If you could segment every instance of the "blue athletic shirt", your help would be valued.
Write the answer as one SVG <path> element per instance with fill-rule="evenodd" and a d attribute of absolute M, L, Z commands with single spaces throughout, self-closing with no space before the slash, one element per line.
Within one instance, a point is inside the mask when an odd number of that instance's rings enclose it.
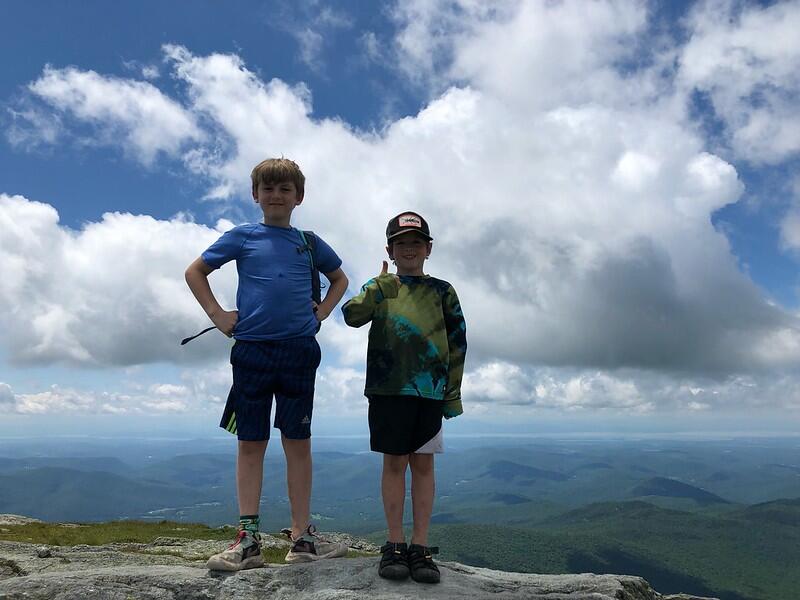
<path fill-rule="evenodd" d="M 233 259 L 237 262 L 238 284 L 236 302 L 239 318 L 232 334 L 236 340 L 278 340 L 315 335 L 318 323 L 313 311 L 311 296 L 312 290 L 309 252 L 297 251 L 304 245 L 298 230 L 257 223 L 238 226 L 226 232 L 202 254 L 201 258 L 209 267 L 216 269 Z M 316 235 L 318 268 L 323 273 L 329 273 L 339 268 L 343 262 L 326 242 Z"/>

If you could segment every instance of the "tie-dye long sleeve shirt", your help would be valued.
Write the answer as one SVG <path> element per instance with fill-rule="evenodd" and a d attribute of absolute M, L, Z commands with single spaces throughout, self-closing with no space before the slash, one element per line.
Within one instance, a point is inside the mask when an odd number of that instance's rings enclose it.
<path fill-rule="evenodd" d="M 462 414 L 461 385 L 467 346 L 465 319 L 455 290 L 448 282 L 429 276 L 400 276 L 400 284 L 396 297 L 384 297 L 383 289 L 394 276 L 384 275 L 369 280 L 362 288 L 360 293 L 342 306 L 346 324 L 357 328 L 371 321 L 369 333 L 365 395 L 409 395 L 443 401 L 443 415 L 448 418 Z"/>

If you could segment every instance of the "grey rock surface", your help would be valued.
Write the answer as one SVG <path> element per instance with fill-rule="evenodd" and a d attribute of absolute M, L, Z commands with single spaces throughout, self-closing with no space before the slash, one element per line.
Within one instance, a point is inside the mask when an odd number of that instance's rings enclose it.
<path fill-rule="evenodd" d="M 379 553 L 380 546 L 368 541 L 351 535 L 346 533 L 334 532 L 318 532 L 316 534 L 319 539 L 330 542 L 345 543 L 350 549 L 365 552 L 370 552 Z M 285 528 L 280 532 L 286 536 L 290 536 L 291 531 L 289 528 Z"/>
<path fill-rule="evenodd" d="M 637 577 L 612 575 L 543 575 L 502 572 L 445 562 L 441 562 L 442 583 L 428 586 L 411 581 L 391 582 L 377 576 L 378 557 L 327 560 L 299 565 L 269 565 L 264 568 L 234 573 L 209 572 L 197 555 L 219 550 L 220 542 L 160 538 L 152 544 L 111 544 L 104 546 L 49 546 L 50 556 L 39 558 L 40 545 L 0 541 L 0 600 L 187 600 L 191 599 L 212 600 L 295 600 L 299 598 L 315 600 L 383 600 L 435 598 L 441 600 L 499 599 L 568 600 L 700 600 L 692 596 L 663 596 L 654 591 L 645 580 Z"/>

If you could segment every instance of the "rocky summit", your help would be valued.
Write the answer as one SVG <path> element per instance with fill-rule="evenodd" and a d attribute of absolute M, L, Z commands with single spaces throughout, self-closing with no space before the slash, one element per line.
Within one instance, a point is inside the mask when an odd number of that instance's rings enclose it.
<path fill-rule="evenodd" d="M 423 585 L 412 581 L 394 582 L 383 580 L 377 576 L 378 556 L 336 559 L 296 565 L 269 565 L 263 568 L 235 573 L 209 572 L 204 566 L 206 557 L 225 546 L 218 541 L 159 538 L 148 544 L 118 543 L 96 546 L 45 546 L 20 542 L 0 541 L 0 600 L 185 600 L 248 599 L 383 600 L 435 598 L 439 600 L 501 599 L 584 600 L 701 600 L 695 596 L 658 594 L 644 579 L 632 576 L 584 574 L 574 575 L 545 575 L 512 573 L 472 567 L 452 562 L 440 562 L 442 579 L 439 585 Z M 367 543 L 342 536 L 362 552 L 375 549 Z M 286 546 L 286 540 L 264 535 L 268 546 Z"/>

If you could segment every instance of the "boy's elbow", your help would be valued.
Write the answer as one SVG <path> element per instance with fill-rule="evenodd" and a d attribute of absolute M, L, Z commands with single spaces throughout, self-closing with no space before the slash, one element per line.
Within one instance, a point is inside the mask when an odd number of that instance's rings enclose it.
<path fill-rule="evenodd" d="M 352 310 L 348 310 L 347 304 L 341 308 L 342 310 L 344 321 L 348 326 L 353 327 L 360 327 L 366 323 L 367 321 L 363 319 L 359 319 L 357 315 Z"/>
<path fill-rule="evenodd" d="M 346 290 L 349 284 L 349 280 L 344 272 L 340 267 L 334 271 L 329 273 L 324 273 L 331 283 L 331 284 Z"/>
<path fill-rule="evenodd" d="M 207 278 L 210 273 L 213 269 L 206 265 L 202 258 L 198 258 L 187 267 L 184 273 L 185 280 L 189 286 L 200 277 Z"/>
<path fill-rule="evenodd" d="M 191 286 L 193 282 L 197 279 L 197 277 L 200 273 L 196 267 L 195 263 L 193 263 L 187 267 L 185 271 L 184 276 L 186 283 Z"/>
<path fill-rule="evenodd" d="M 349 326 L 354 326 L 352 321 L 352 317 L 351 312 L 347 310 L 347 306 L 346 305 L 341 308 L 344 322 Z"/>

